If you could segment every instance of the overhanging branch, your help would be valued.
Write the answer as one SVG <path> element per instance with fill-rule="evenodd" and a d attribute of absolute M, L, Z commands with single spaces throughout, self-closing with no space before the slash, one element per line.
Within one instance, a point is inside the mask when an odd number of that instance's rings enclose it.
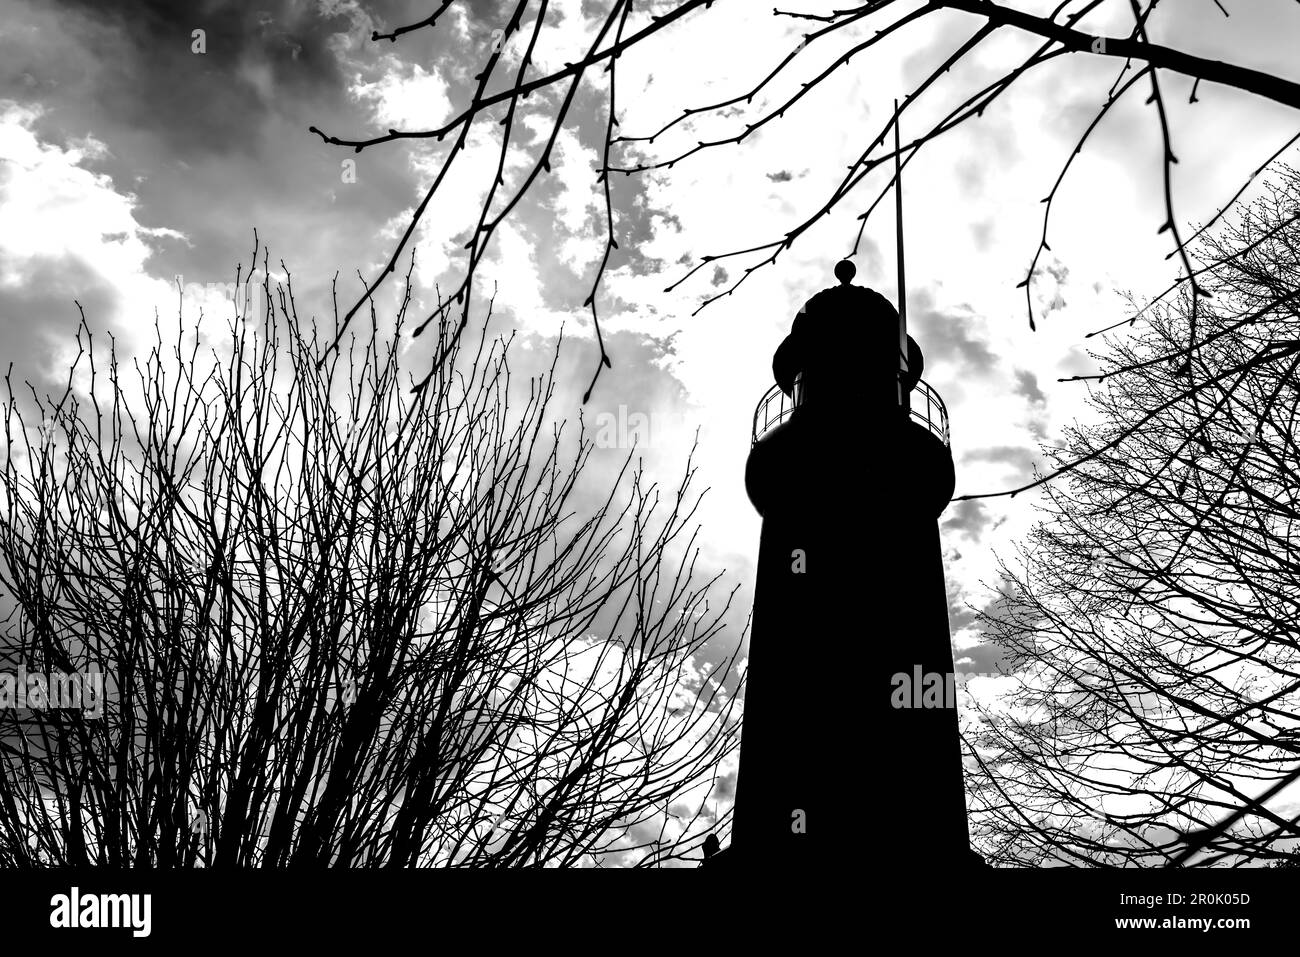
<path fill-rule="evenodd" d="M 982 0 L 933 0 L 940 6 L 985 17 L 992 24 L 1009 26 L 1053 40 L 1070 50 L 1145 62 L 1154 67 L 1170 70 L 1208 82 L 1213 82 L 1243 90 L 1300 110 L 1300 84 L 1253 69 L 1193 55 L 1182 51 L 1132 38 L 1095 35 L 1057 23 L 1049 19 Z"/>

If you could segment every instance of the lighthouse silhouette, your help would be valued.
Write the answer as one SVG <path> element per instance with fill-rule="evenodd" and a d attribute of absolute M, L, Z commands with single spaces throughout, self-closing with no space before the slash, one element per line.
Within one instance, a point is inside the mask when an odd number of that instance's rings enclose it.
<path fill-rule="evenodd" d="M 984 865 L 969 843 L 958 719 L 952 694 L 954 673 L 938 518 L 951 499 L 955 478 L 946 408 L 938 394 L 920 379 L 924 355 L 907 331 L 899 202 L 899 280 L 901 312 L 875 290 L 854 284 L 855 266 L 846 260 L 834 267 L 837 284 L 814 295 L 799 312 L 773 359 L 774 385 L 758 404 L 745 476 L 747 492 L 762 521 L 734 816 L 729 847 L 710 842 L 706 865 L 828 867 L 850 856 L 900 873 Z"/>

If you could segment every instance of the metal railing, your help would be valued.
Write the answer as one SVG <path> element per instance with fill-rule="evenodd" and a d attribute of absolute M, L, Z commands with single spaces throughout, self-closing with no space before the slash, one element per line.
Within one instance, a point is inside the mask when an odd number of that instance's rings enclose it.
<path fill-rule="evenodd" d="M 950 446 L 950 433 L 949 420 L 946 406 L 936 390 L 923 380 L 918 380 L 916 385 L 910 392 L 910 417 L 923 425 L 941 440 L 945 446 Z"/>
<path fill-rule="evenodd" d="M 785 420 L 800 403 L 802 392 L 802 382 L 801 375 L 796 375 L 793 391 L 793 398 L 785 394 L 778 385 L 773 385 L 762 398 L 755 410 L 752 434 L 752 441 L 756 443 L 764 435 Z"/>
<path fill-rule="evenodd" d="M 950 445 L 950 432 L 948 414 L 944 403 L 936 390 L 923 380 L 919 380 L 909 394 L 909 416 L 939 438 L 946 446 Z M 801 377 L 795 376 L 794 397 L 787 396 L 776 384 L 762 397 L 755 410 L 751 440 L 756 443 L 770 431 L 787 419 L 800 402 L 802 395 Z"/>

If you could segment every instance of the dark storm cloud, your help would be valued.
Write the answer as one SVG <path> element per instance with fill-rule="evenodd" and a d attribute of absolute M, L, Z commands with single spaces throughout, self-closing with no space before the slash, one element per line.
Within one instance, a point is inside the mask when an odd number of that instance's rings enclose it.
<path fill-rule="evenodd" d="M 67 370 L 52 370 L 58 342 L 73 339 L 79 318 L 75 300 L 80 301 L 93 331 L 101 331 L 94 318 L 110 313 L 114 300 L 114 292 L 100 276 L 73 258 L 26 264 L 25 281 L 18 286 L 0 285 L 0 354 L 5 368 L 13 361 L 16 381 L 30 380 L 40 394 L 66 386 Z"/>
<path fill-rule="evenodd" d="M 376 237 L 389 220 L 411 205 L 417 184 L 404 149 L 378 148 L 360 155 L 323 144 L 306 129 L 312 124 L 345 137 L 371 132 L 369 105 L 356 103 L 348 94 L 352 79 L 377 80 L 393 54 L 424 64 L 448 62 L 430 52 L 440 43 L 444 55 L 454 40 L 449 30 L 419 31 L 396 44 L 370 42 L 371 22 L 361 6 L 348 0 L 277 0 L 251 5 L 226 0 L 189 3 L 64 0 L 57 4 L 12 4 L 0 36 L 0 96 L 40 111 L 32 130 L 41 140 L 65 147 L 87 135 L 106 145 L 106 151 L 87 153 L 79 165 L 111 180 L 114 191 L 134 194 L 135 218 L 143 227 L 164 227 L 185 237 L 148 239 L 153 255 L 145 266 L 151 275 L 202 283 L 232 280 L 237 262 L 247 263 L 254 230 L 298 276 L 303 297 L 315 282 L 317 295 L 327 295 L 330 275 L 366 267 L 388 250 Z M 422 19 L 428 13 L 413 0 L 383 8 L 396 24 Z M 3 350 L 11 355 L 25 344 L 9 323 Z M 357 183 L 344 183 L 340 163 L 353 157 L 357 164 Z M 206 54 L 191 53 L 194 29 L 206 30 Z M 25 319 L 39 326 L 59 314 L 42 312 Z"/>
<path fill-rule="evenodd" d="M 352 20 L 336 5 L 287 0 L 265 0 L 254 5 L 225 0 L 177 3 L 161 0 L 62 0 L 59 20 L 66 29 L 104 57 L 92 95 L 100 106 L 121 122 L 165 133 L 178 157 L 209 156 L 215 152 L 249 147 L 249 132 L 282 103 L 340 92 L 346 80 L 327 44 L 334 35 L 352 28 Z M 30 71 L 37 76 L 60 67 L 35 61 L 40 51 L 31 51 Z M 204 30 L 206 53 L 192 52 L 194 30 Z"/>
<path fill-rule="evenodd" d="M 770 181 L 778 183 L 791 181 L 794 175 L 788 170 L 782 170 L 775 173 L 767 173 L 767 177 Z"/>

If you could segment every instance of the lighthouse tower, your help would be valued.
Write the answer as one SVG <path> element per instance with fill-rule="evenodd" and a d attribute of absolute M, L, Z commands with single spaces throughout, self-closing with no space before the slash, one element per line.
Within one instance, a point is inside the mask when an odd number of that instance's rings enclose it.
<path fill-rule="evenodd" d="M 876 291 L 852 283 L 855 268 L 847 260 L 836 267 L 838 283 L 809 299 L 773 358 L 776 384 L 757 406 L 745 488 L 762 521 L 736 800 L 730 846 L 712 857 L 709 864 L 819 866 L 848 857 L 902 871 L 979 862 L 969 848 L 945 583 L 937 519 L 951 499 L 955 481 L 946 410 L 938 394 L 919 378 L 924 358 L 891 304 Z"/>

